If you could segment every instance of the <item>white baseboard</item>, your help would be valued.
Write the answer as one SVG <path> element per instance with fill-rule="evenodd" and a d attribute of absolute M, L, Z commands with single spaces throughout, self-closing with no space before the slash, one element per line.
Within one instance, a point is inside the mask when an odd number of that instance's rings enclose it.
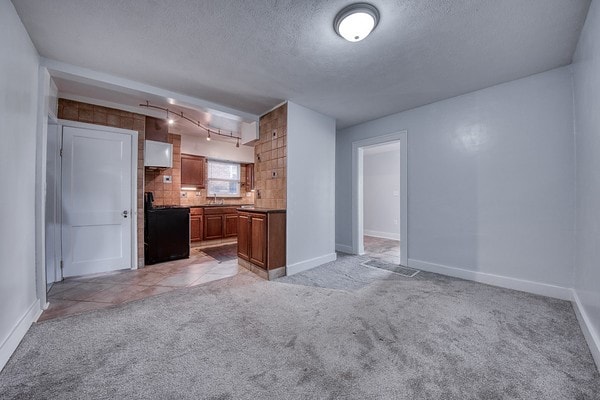
<path fill-rule="evenodd" d="M 586 311 L 577 294 L 576 290 L 572 289 L 572 301 L 574 310 L 587 343 L 598 370 L 600 370 L 600 334 L 594 328 Z"/>
<path fill-rule="evenodd" d="M 19 321 L 15 325 L 13 329 L 4 342 L 0 346 L 0 371 L 2 370 L 21 341 L 29 329 L 32 323 L 38 319 L 42 312 L 39 299 L 32 303 L 27 311 Z"/>
<path fill-rule="evenodd" d="M 572 292 L 570 288 L 537 282 L 503 276 L 442 265 L 412 259 L 408 259 L 408 265 L 409 267 L 425 271 L 432 272 L 455 277 L 487 284 L 531 293 L 570 301 L 572 298 Z"/>
<path fill-rule="evenodd" d="M 326 255 L 307 260 L 297 263 L 291 265 L 287 265 L 286 272 L 288 276 L 296 274 L 313 268 L 331 261 L 336 261 L 337 257 L 336 253 L 331 253 Z"/>
<path fill-rule="evenodd" d="M 335 250 L 341 252 L 349 254 L 354 254 L 353 248 L 350 246 L 335 243 Z"/>
<path fill-rule="evenodd" d="M 371 236 L 374 237 L 387 239 L 396 240 L 400 241 L 400 234 L 398 233 L 385 232 L 381 231 L 370 230 L 364 229 L 363 234 L 367 236 Z"/>

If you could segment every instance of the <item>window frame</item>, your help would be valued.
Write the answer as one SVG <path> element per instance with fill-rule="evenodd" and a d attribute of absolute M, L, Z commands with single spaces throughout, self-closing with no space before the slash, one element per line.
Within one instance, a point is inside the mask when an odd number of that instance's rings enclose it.
<path fill-rule="evenodd" d="M 241 190 L 241 163 L 235 161 L 212 159 L 207 159 L 206 186 L 206 197 L 214 197 L 215 193 L 210 193 L 211 187 L 211 182 L 225 182 L 229 183 L 234 182 L 237 184 L 237 192 L 228 194 L 218 193 L 216 195 L 217 198 L 238 198 L 242 197 Z M 226 164 L 233 165 L 237 167 L 237 171 L 238 179 L 212 178 L 211 175 L 211 163 L 222 164 Z"/>

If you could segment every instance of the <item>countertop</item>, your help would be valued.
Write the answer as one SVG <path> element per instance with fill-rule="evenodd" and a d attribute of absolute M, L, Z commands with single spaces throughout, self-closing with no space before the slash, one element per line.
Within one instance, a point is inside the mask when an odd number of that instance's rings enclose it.
<path fill-rule="evenodd" d="M 278 209 L 266 208 L 252 207 L 250 208 L 237 208 L 237 211 L 245 212 L 264 213 L 285 213 L 287 209 Z"/>
<path fill-rule="evenodd" d="M 207 204 L 203 205 L 195 205 L 187 206 L 187 207 L 191 208 L 195 208 L 214 207 L 228 207 L 239 208 L 242 206 L 254 206 L 251 204 Z"/>

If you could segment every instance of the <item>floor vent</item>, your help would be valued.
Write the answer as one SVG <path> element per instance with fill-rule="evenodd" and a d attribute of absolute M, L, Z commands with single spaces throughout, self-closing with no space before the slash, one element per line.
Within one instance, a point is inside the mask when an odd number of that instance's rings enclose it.
<path fill-rule="evenodd" d="M 417 275 L 420 271 L 415 269 L 393 264 L 383 261 L 375 259 L 372 259 L 368 261 L 360 264 L 364 266 L 377 268 L 386 270 L 403 276 L 411 278 Z"/>

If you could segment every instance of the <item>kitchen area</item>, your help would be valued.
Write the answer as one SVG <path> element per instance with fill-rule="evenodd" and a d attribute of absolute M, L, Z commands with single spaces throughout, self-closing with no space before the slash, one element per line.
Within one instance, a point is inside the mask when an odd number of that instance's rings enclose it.
<path fill-rule="evenodd" d="M 185 121 L 177 120 L 171 125 L 170 119 L 132 113 L 133 128 L 138 131 L 137 190 L 137 269 L 122 269 L 100 274 L 74 276 L 55 283 L 49 294 L 50 306 L 41 319 L 47 319 L 115 305 L 185 287 L 191 287 L 236 275 L 240 271 L 248 271 L 263 279 L 274 279 L 286 275 L 286 218 L 287 104 L 282 105 L 261 117 L 254 129 L 256 133 L 253 139 L 240 144 L 240 140 L 222 139 L 217 132 L 200 135 L 185 128 Z M 98 123 L 96 115 L 108 114 L 107 125 L 111 125 L 111 112 L 118 116 L 121 123 L 130 115 L 124 112 L 62 99 L 59 103 L 59 118 L 88 123 L 82 116 Z"/>
<path fill-rule="evenodd" d="M 150 265 L 162 262 L 189 257 L 190 253 L 212 248 L 228 248 L 235 247 L 239 265 L 266 279 L 273 279 L 285 275 L 286 143 L 286 107 L 283 105 L 260 118 L 258 136 L 252 143 L 252 152 L 241 155 L 239 144 L 224 149 L 219 159 L 213 158 L 207 150 L 215 141 L 196 139 L 174 133 L 166 120 L 146 117 L 144 198 L 145 220 L 144 244 L 145 264 Z"/>

